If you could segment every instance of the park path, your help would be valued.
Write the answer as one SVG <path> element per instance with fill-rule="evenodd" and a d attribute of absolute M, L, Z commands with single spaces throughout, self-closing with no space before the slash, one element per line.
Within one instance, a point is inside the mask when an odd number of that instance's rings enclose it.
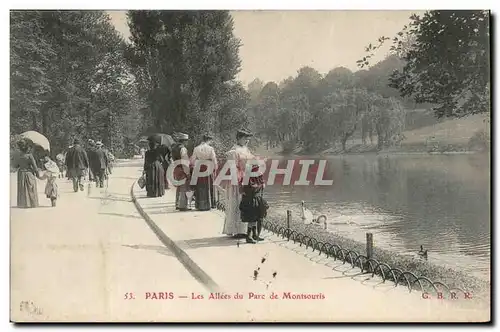
<path fill-rule="evenodd" d="M 115 168 L 106 190 L 93 188 L 90 194 L 85 192 L 72 193 L 70 181 L 60 180 L 61 197 L 56 208 L 49 207 L 50 201 L 43 196 L 43 182 L 38 188 L 41 207 L 36 209 L 15 209 L 16 185 L 14 175 L 11 188 L 11 321 L 189 321 L 194 322 L 223 321 L 326 321 L 349 322 L 374 321 L 489 321 L 490 309 L 469 300 L 446 301 L 425 300 L 416 292 L 409 293 L 405 288 L 382 283 L 376 278 L 368 278 L 350 267 L 318 255 L 266 233 L 266 241 L 253 246 L 221 235 L 223 219 L 220 212 L 175 212 L 174 205 L 175 189 L 170 189 L 163 198 L 145 198 L 145 192 L 134 183 L 141 171 L 141 159 L 119 163 Z M 323 299 L 284 299 L 283 294 L 322 294 Z M 235 293 L 241 294 L 244 299 L 210 299 L 211 292 L 234 297 Z M 174 299 L 160 299 L 160 292 L 173 292 Z M 19 305 L 25 301 L 34 303 L 30 309 Z M 147 293 L 155 293 L 158 299 L 145 299 Z M 133 293 L 135 299 L 125 299 L 125 293 Z M 260 267 L 257 281 L 251 276 Z M 273 292 L 278 295 L 278 299 L 268 299 Z"/>
<path fill-rule="evenodd" d="M 51 209 L 50 202 L 43 194 L 44 183 L 39 181 L 38 188 L 41 207 L 34 209 L 16 209 L 16 190 L 15 173 L 11 179 L 11 291 L 11 321 L 29 321 L 185 321 L 194 316 L 206 319 L 204 306 L 184 300 L 145 299 L 146 292 L 174 292 L 175 296 L 189 292 L 202 292 L 204 287 L 194 279 L 148 227 L 138 213 L 130 198 L 130 187 L 140 173 L 140 162 L 119 164 L 115 167 L 107 190 L 93 188 L 89 196 L 86 191 L 74 193 L 68 180 L 59 179 L 61 194 L 57 207 Z M 23 301 L 32 302 L 38 309 L 20 307 Z M 133 293 L 135 299 L 125 299 L 125 293 Z"/>

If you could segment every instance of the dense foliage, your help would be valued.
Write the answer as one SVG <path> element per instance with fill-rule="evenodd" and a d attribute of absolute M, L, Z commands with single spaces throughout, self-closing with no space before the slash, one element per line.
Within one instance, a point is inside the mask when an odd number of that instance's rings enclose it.
<path fill-rule="evenodd" d="M 289 78 L 278 85 L 274 82 L 270 82 L 263 86 L 259 94 L 254 91 L 263 84 L 258 79 L 249 85 L 252 97 L 250 108 L 257 121 L 255 125 L 257 132 L 266 139 L 268 146 L 273 147 L 280 145 L 288 152 L 299 146 L 311 153 L 337 145 L 345 152 L 347 140 L 356 136 L 366 143 L 369 137 L 372 144 L 374 136 L 378 137 L 377 145 L 379 149 L 397 144 L 401 141 L 401 133 L 404 129 L 405 120 L 404 105 L 407 101 L 398 97 L 398 91 L 388 86 L 390 74 L 397 68 L 403 67 L 401 61 L 393 55 L 368 70 L 363 70 L 353 73 L 349 69 L 341 67 L 333 69 L 324 77 L 313 68 L 305 67 L 299 69 L 296 77 Z M 409 107 L 416 107 L 411 102 Z"/>
<path fill-rule="evenodd" d="M 489 11 L 443 11 L 427 11 L 423 16 L 415 15 L 410 16 L 411 22 L 392 39 L 391 51 L 403 59 L 405 63 L 403 68 L 395 71 L 392 75 L 390 85 L 398 89 L 402 96 L 413 98 L 418 103 L 425 102 L 435 104 L 435 112 L 438 117 L 460 117 L 472 114 L 490 112 L 490 52 Z M 374 51 L 391 38 L 383 36 L 374 47 L 371 43 L 366 49 L 369 54 L 357 62 L 361 68 L 368 65 Z"/>
<path fill-rule="evenodd" d="M 242 85 L 234 80 L 240 69 L 239 48 L 240 42 L 233 34 L 233 20 L 228 11 L 128 11 L 128 18 L 131 34 L 131 44 L 128 50 L 128 58 L 134 69 L 134 74 L 137 79 L 140 94 L 147 104 L 146 114 L 149 120 L 143 131 L 150 132 L 157 131 L 170 133 L 175 131 L 188 132 L 196 143 L 204 132 L 213 132 L 216 136 L 216 146 L 218 150 L 224 149 L 234 140 L 235 130 L 239 126 L 248 125 L 248 119 L 245 111 L 249 96 Z"/>
<path fill-rule="evenodd" d="M 17 134 L 29 130 L 36 130 L 47 136 L 51 142 L 53 152 L 58 153 L 69 144 L 74 137 L 100 139 L 113 150 L 119 152 L 126 148 L 126 141 L 135 139 L 137 132 L 137 115 L 141 105 L 130 69 L 125 60 L 125 42 L 118 34 L 106 13 L 102 11 L 11 11 L 11 105 L 10 109 L 11 123 L 11 134 Z"/>

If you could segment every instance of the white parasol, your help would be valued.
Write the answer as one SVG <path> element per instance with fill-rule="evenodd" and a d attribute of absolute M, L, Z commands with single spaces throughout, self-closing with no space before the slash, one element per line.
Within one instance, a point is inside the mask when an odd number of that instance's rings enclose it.
<path fill-rule="evenodd" d="M 19 136 L 30 140 L 35 144 L 39 146 L 45 150 L 50 151 L 50 144 L 48 139 L 43 135 L 35 131 L 28 131 L 23 133 Z"/>

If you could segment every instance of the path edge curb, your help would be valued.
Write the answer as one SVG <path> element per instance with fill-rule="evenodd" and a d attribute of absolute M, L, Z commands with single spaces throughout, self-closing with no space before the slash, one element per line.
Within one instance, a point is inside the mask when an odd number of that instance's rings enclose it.
<path fill-rule="evenodd" d="M 219 285 L 202 269 L 191 258 L 177 243 L 168 237 L 143 209 L 139 203 L 135 195 L 134 190 L 138 180 L 135 180 L 132 185 L 130 191 L 131 198 L 137 210 L 142 217 L 161 242 L 170 250 L 174 253 L 175 256 L 195 279 L 211 292 L 220 292 L 221 290 Z"/>

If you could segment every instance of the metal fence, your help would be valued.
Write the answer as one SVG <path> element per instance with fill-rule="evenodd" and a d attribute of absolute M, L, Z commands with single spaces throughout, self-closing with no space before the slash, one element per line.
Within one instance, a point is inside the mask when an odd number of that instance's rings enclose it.
<path fill-rule="evenodd" d="M 318 241 L 315 237 L 304 234 L 295 230 L 290 227 L 291 212 L 287 211 L 286 227 L 279 222 L 275 222 L 266 219 L 263 224 L 263 228 L 282 238 L 305 247 L 306 250 L 317 251 L 319 255 L 324 255 L 328 258 L 332 258 L 336 261 L 339 260 L 344 264 L 348 263 L 354 268 L 359 268 L 362 274 L 371 274 L 371 278 L 377 275 L 381 277 L 384 284 L 388 280 L 394 282 L 395 286 L 403 285 L 407 287 L 409 291 L 416 290 L 423 292 L 433 291 L 437 294 L 440 293 L 443 297 L 447 294 L 449 297 L 453 297 L 460 293 L 466 297 L 467 292 L 458 287 L 450 287 L 443 282 L 433 281 L 424 276 L 418 276 L 412 272 L 403 270 L 399 268 L 393 268 L 389 264 L 379 261 L 373 257 L 370 249 L 373 245 L 372 239 L 367 241 L 367 254 L 362 254 L 348 248 L 343 248 L 339 245 L 334 243 Z M 216 208 L 221 211 L 226 211 L 226 200 L 225 190 L 219 186 L 215 186 L 216 198 Z M 372 237 L 367 235 L 367 239 Z"/>

